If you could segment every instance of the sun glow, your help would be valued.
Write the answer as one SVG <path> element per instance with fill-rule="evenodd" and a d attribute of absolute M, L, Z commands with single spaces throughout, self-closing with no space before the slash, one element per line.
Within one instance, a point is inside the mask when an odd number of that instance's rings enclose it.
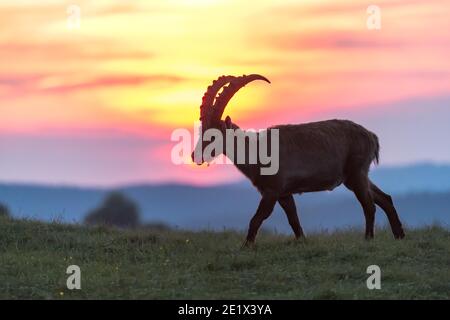
<path fill-rule="evenodd" d="M 225 0 L 168 0 L 168 3 L 172 5 L 172 4 L 176 6 L 210 6 L 219 4 L 225 2 Z"/>

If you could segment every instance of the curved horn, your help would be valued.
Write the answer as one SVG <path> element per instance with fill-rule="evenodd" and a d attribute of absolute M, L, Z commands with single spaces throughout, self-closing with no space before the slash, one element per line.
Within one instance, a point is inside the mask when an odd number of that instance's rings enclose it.
<path fill-rule="evenodd" d="M 247 84 L 255 80 L 262 80 L 271 83 L 268 79 L 260 75 L 256 74 L 249 75 L 245 75 L 238 77 L 236 77 L 231 81 L 229 85 L 224 88 L 217 98 L 212 109 L 213 114 L 212 117 L 213 119 L 220 120 L 223 114 L 225 108 L 228 103 L 235 93 L 239 91 L 243 87 Z"/>
<path fill-rule="evenodd" d="M 225 85 L 229 83 L 237 77 L 231 76 L 224 76 L 224 75 L 213 81 L 211 85 L 209 86 L 204 94 L 202 99 L 202 103 L 200 107 L 200 120 L 203 122 L 208 122 L 211 118 L 213 111 L 213 104 L 217 94 L 221 88 Z"/>

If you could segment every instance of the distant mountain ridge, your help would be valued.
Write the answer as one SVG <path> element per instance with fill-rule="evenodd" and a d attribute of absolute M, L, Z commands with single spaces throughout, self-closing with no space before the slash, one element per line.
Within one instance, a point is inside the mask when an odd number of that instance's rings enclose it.
<path fill-rule="evenodd" d="M 206 187 L 173 184 L 128 186 L 119 189 L 137 202 L 141 210 L 144 220 L 164 222 L 177 227 L 191 229 L 217 229 L 230 228 L 245 229 L 258 204 L 260 196 L 247 180 L 235 184 Z M 412 226 L 419 226 L 436 222 L 446 225 L 450 225 L 450 166 L 442 166 L 426 164 L 405 167 L 377 168 L 371 172 L 371 179 L 386 191 L 395 195 L 394 199 L 401 217 L 406 224 Z M 0 201 L 9 207 L 14 216 L 32 218 L 42 220 L 61 220 L 67 222 L 80 222 L 85 214 L 99 205 L 109 190 L 98 188 L 86 188 L 9 184 L 0 184 Z M 300 211 L 300 217 L 305 230 L 334 229 L 349 226 L 360 226 L 363 222 L 363 215 L 358 203 L 352 194 L 341 186 L 337 191 L 306 194 L 295 197 Z M 290 232 L 290 228 L 282 210 L 277 206 L 272 216 L 263 226 L 283 232 Z M 378 223 L 387 223 L 383 213 L 378 209 L 377 219 Z"/>
<path fill-rule="evenodd" d="M 370 175 L 372 180 L 374 181 L 391 193 L 426 192 L 437 192 L 450 191 L 450 165 L 425 163 L 405 166 L 382 167 L 373 169 Z"/>

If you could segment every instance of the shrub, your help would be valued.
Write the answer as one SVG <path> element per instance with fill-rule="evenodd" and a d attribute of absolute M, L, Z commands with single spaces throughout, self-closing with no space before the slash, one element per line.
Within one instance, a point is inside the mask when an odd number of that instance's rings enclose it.
<path fill-rule="evenodd" d="M 100 225 L 113 226 L 123 228 L 135 228 L 140 224 L 139 209 L 135 203 L 124 195 L 118 192 L 111 192 L 106 198 L 101 206 L 88 214 L 84 219 L 84 223 L 88 225 Z"/>
<path fill-rule="evenodd" d="M 0 203 L 0 217 L 10 217 L 9 208 L 4 205 Z"/>
<path fill-rule="evenodd" d="M 143 225 L 142 224 L 142 229 L 150 231 L 169 231 L 173 229 L 167 224 L 162 222 L 150 222 L 152 223 L 147 223 Z"/>

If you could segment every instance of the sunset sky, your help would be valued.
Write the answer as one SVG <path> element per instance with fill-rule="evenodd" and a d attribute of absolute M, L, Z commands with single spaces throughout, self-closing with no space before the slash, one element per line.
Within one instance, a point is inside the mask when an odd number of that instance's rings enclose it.
<path fill-rule="evenodd" d="M 272 83 L 254 82 L 238 93 L 224 112 L 243 128 L 261 128 L 280 123 L 296 123 L 333 118 L 347 118 L 359 122 L 380 135 L 382 165 L 399 165 L 425 161 L 450 163 L 450 19 L 450 0 L 379 0 L 375 1 L 319 0 L 304 1 L 180 0 L 37 1 L 1 0 L 0 5 L 0 182 L 19 182 L 103 186 L 137 183 L 179 182 L 198 184 L 226 183 L 240 179 L 240 174 L 231 166 L 177 166 L 171 163 L 171 132 L 178 127 L 193 130 L 203 93 L 212 80 L 223 74 L 236 75 L 258 73 L 270 79 Z M 374 3 L 381 8 L 381 30 L 369 30 L 366 25 L 367 7 Z M 80 28 L 68 29 L 69 5 L 77 5 L 81 10 Z"/>

